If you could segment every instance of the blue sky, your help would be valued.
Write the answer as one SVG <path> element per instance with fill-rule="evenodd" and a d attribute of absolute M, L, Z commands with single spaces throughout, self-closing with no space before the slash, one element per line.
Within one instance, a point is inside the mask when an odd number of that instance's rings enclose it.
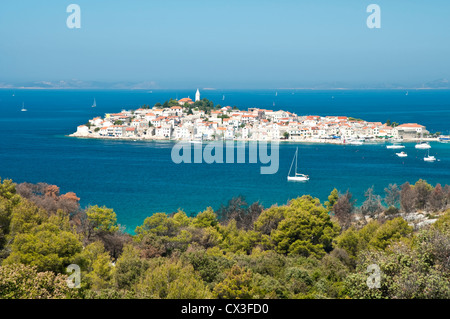
<path fill-rule="evenodd" d="M 435 0 L 431 3 L 424 0 L 329 0 L 265 1 L 233 0 L 219 1 L 175 0 L 155 1 L 133 0 L 124 1 L 78 0 L 63 1 L 1 0 L 0 5 L 0 82 L 71 80 L 151 82 L 162 88 L 206 87 L 239 88 L 256 87 L 265 88 L 302 87 L 325 82 L 366 83 L 390 83 L 415 84 L 442 78 L 450 78 L 450 0 Z M 381 9 L 381 29 L 369 29 L 366 25 L 367 5 L 377 3 Z M 71 2 L 81 6 L 81 29 L 68 29 L 66 8 Z"/>

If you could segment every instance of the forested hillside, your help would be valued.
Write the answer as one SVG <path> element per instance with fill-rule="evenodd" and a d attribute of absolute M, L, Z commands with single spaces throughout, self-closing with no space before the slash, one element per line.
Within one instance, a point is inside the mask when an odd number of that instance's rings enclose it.
<path fill-rule="evenodd" d="M 349 192 L 341 194 L 335 189 L 324 204 L 307 194 L 292 200 L 285 205 L 266 208 L 257 203 L 247 204 L 244 198 L 235 198 L 215 211 L 210 207 L 194 216 L 189 216 L 181 210 L 171 214 L 151 212 L 132 235 L 125 233 L 118 223 L 116 214 L 111 208 L 95 206 L 80 209 L 79 198 L 73 193 L 61 194 L 58 186 L 43 184 L 15 184 L 10 180 L 0 181 L 0 298 L 261 298 L 450 298 L 450 187 L 432 186 L 421 180 L 414 185 L 388 185 L 382 198 L 369 189 L 363 204 L 357 207 Z M 70 288 L 67 283 L 67 265 L 79 265 L 81 272 L 80 288 Z M 369 288 L 367 280 L 371 273 L 367 271 L 369 265 L 376 265 L 380 271 L 380 287 Z"/>

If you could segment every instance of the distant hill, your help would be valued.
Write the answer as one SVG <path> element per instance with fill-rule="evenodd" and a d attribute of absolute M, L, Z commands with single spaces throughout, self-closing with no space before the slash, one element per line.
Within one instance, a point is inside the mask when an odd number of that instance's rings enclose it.
<path fill-rule="evenodd" d="M 423 85 L 424 88 L 443 89 L 450 89 L 450 82 L 448 79 L 442 78 L 444 79 L 440 79 L 428 82 Z"/>

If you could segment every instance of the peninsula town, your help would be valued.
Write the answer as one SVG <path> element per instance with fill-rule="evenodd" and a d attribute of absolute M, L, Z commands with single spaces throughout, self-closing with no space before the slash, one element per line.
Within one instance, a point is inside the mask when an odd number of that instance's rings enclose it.
<path fill-rule="evenodd" d="M 174 140 L 197 141 L 225 140 L 264 141 L 288 141 L 334 143 L 359 143 L 369 141 L 384 141 L 388 139 L 396 141 L 438 140 L 437 136 L 431 136 L 424 126 L 416 123 L 372 122 L 346 116 L 297 115 L 288 111 L 253 108 L 246 110 L 240 110 L 235 107 L 215 105 L 205 98 L 200 100 L 200 92 L 197 90 L 194 102 L 190 97 L 178 100 L 172 99 L 163 104 L 157 103 L 153 107 L 143 106 L 135 110 L 123 110 L 119 113 L 108 113 L 103 117 L 95 117 L 89 120 L 86 124 L 78 126 L 76 132 L 70 135 L 75 137 L 144 140 Z"/>

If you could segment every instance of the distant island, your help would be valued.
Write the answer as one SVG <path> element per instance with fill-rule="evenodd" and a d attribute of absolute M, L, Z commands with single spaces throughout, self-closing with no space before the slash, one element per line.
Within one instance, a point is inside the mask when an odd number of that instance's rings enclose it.
<path fill-rule="evenodd" d="M 77 127 L 76 132 L 70 135 L 75 137 L 115 139 L 148 140 L 205 141 L 220 140 L 255 141 L 286 141 L 332 143 L 343 144 L 356 144 L 367 141 L 401 141 L 438 140 L 439 133 L 431 134 L 424 125 L 416 123 L 405 123 L 401 124 L 388 120 L 384 123 L 380 122 L 373 122 L 346 116 L 297 115 L 288 111 L 253 108 L 246 110 L 240 110 L 236 107 L 216 105 L 206 98 L 200 99 L 200 93 L 198 89 L 194 101 L 190 98 L 172 99 L 163 103 L 157 103 L 152 107 L 144 105 L 135 110 L 123 110 L 119 113 L 108 113 L 103 117 L 94 117 L 84 124 Z"/>

